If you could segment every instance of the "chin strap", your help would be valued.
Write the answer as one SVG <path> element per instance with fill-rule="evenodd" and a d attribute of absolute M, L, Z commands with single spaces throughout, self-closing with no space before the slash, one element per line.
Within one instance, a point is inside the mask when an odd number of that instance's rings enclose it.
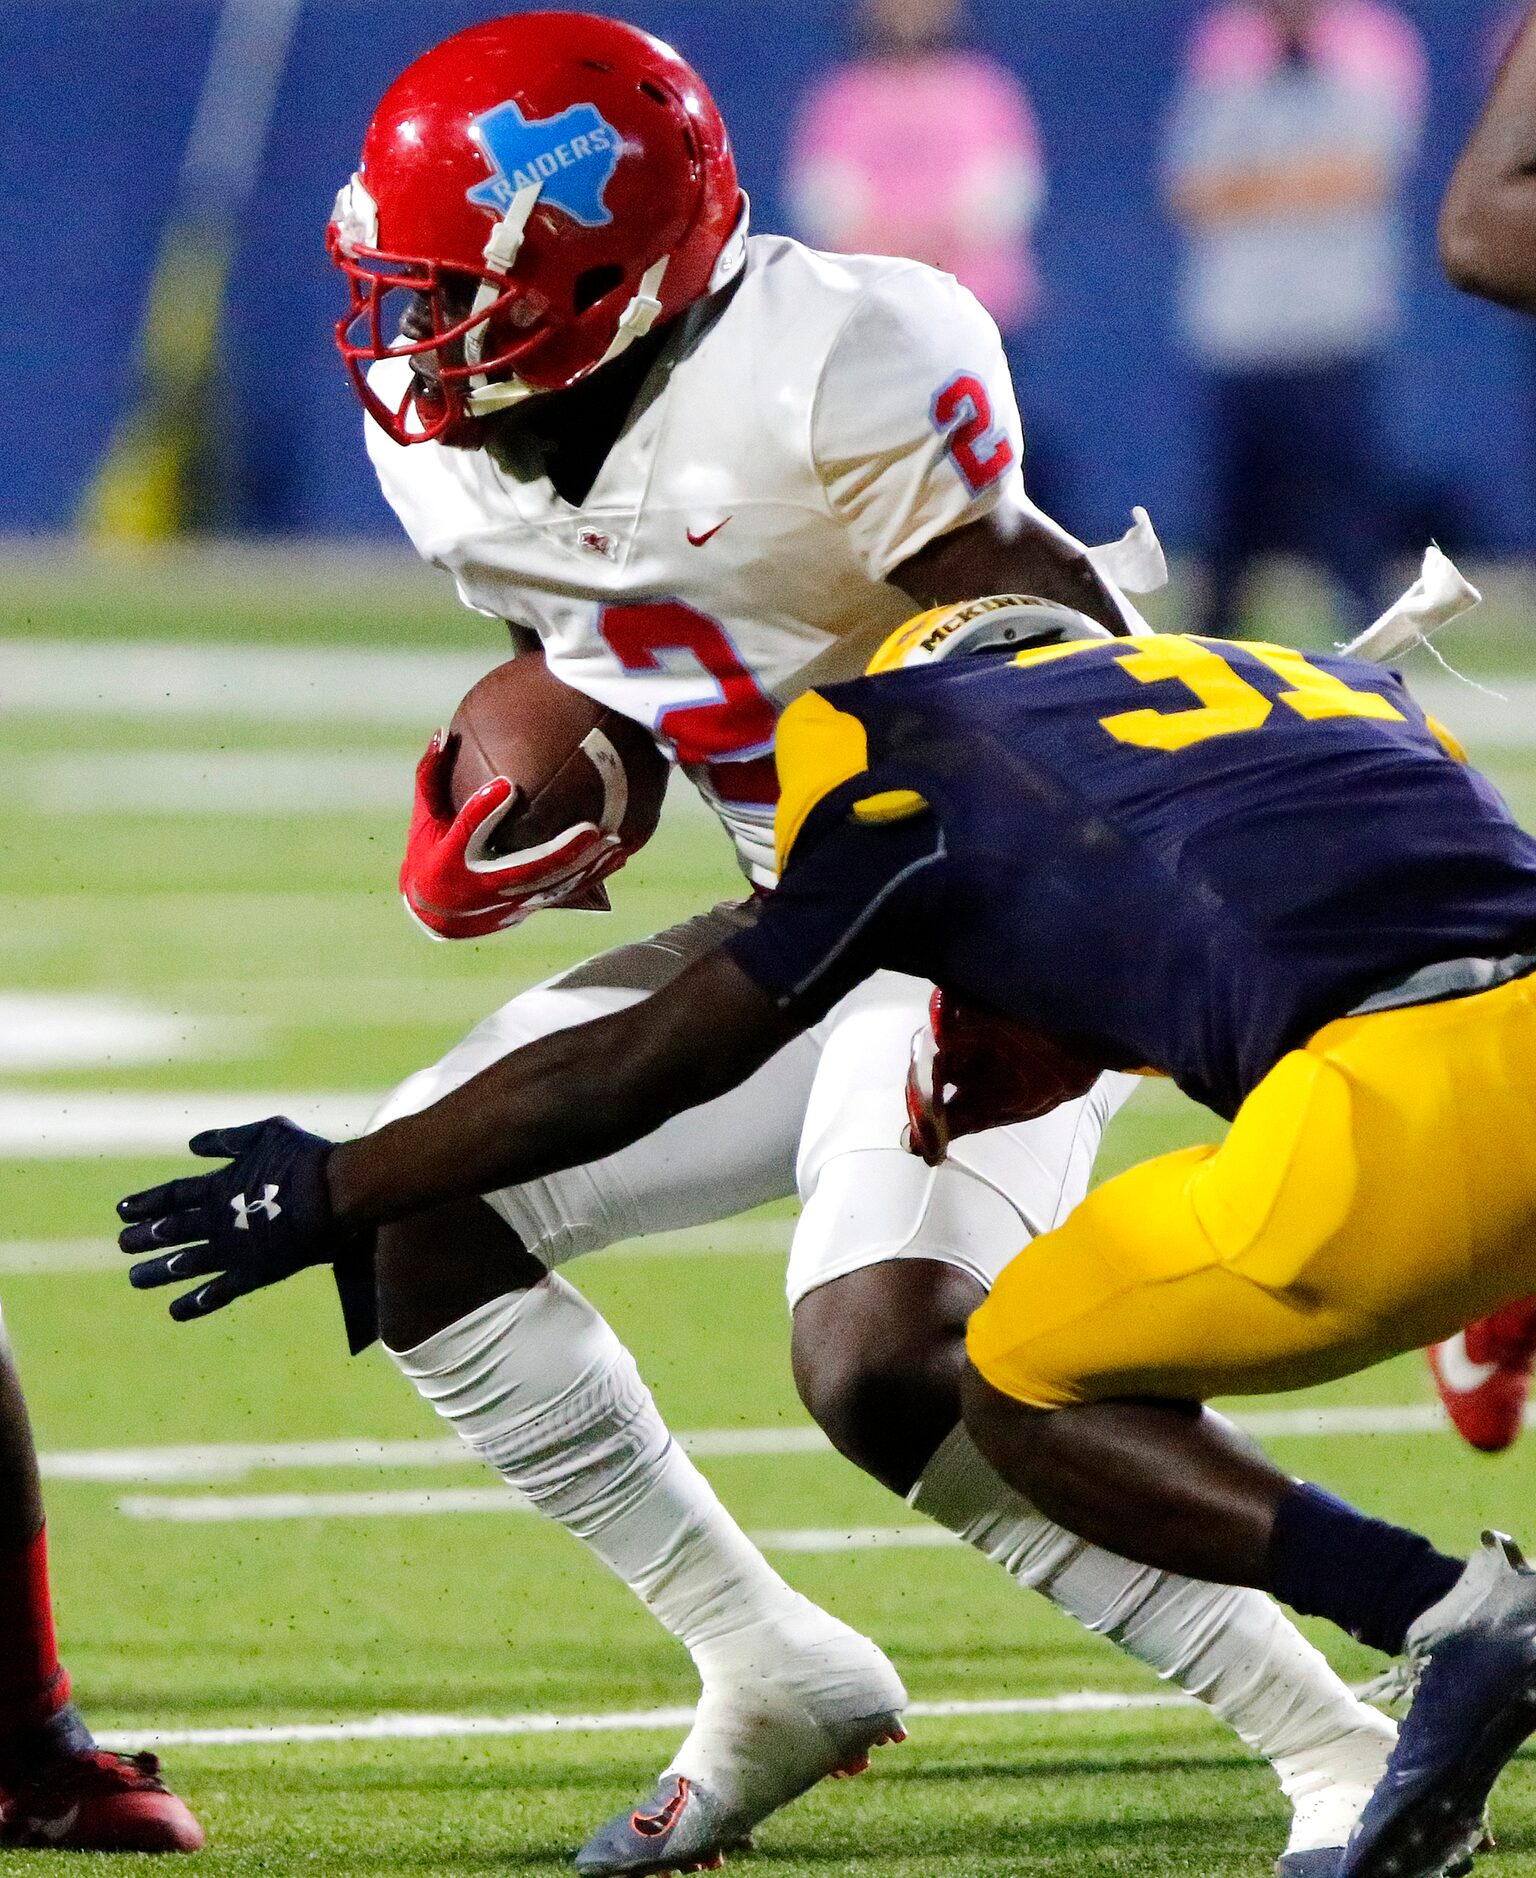
<path fill-rule="evenodd" d="M 658 294 L 671 256 L 663 256 L 644 273 L 636 293 L 621 316 L 613 339 L 594 370 L 610 362 L 627 350 L 632 343 L 649 332 L 662 312 L 662 304 Z"/>
<path fill-rule="evenodd" d="M 644 273 L 637 291 L 621 315 L 612 341 L 592 370 L 596 370 L 623 354 L 636 340 L 649 332 L 663 311 L 659 292 L 671 256 L 663 256 Z M 544 393 L 516 377 L 489 382 L 482 377 L 474 380 L 465 401 L 471 414 L 478 417 L 512 407 Z M 499 291 L 487 281 L 476 296 L 475 308 L 480 308 L 482 295 L 488 294 L 492 303 Z M 475 337 L 483 344 L 483 326 Z M 471 362 L 478 362 L 478 345 Z M 471 349 L 466 341 L 466 354 Z"/>
<path fill-rule="evenodd" d="M 504 289 L 505 278 L 514 264 L 543 183 L 536 181 L 518 190 L 505 216 L 496 225 L 483 251 L 487 266 L 501 281 L 483 280 L 471 309 L 474 315 L 487 314 Z M 647 269 L 618 322 L 612 341 L 592 371 L 611 362 L 652 329 L 664 309 L 659 294 L 671 257 L 665 254 Z M 475 374 L 465 401 L 470 414 L 479 418 L 517 405 L 542 392 L 514 376 L 492 382 L 481 374 Z M 717 261 L 707 291 L 716 292 L 737 276 L 745 265 L 751 202 L 743 191 L 737 222 Z M 484 321 L 465 338 L 466 357 L 471 366 L 480 363 L 485 339 Z"/>
<path fill-rule="evenodd" d="M 471 307 L 471 319 L 478 321 L 464 337 L 465 360 L 472 366 L 481 363 L 487 333 L 488 315 L 505 290 L 505 279 L 514 266 L 525 237 L 527 226 L 543 186 L 540 179 L 518 188 L 504 216 L 496 222 L 484 246 L 483 257 L 491 277 L 482 278 Z M 468 400 L 471 411 L 479 412 L 477 400 L 502 387 L 490 383 L 483 373 L 473 375 Z M 500 408 L 488 404 L 484 409 Z"/>

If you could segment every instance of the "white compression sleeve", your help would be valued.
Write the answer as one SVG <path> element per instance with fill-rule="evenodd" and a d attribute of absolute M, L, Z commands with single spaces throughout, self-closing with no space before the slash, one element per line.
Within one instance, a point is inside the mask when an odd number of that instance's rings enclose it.
<path fill-rule="evenodd" d="M 764 1560 L 669 1433 L 631 1357 L 596 1310 L 563 1279 L 552 1275 L 529 1290 L 491 1302 L 394 1360 L 468 1445 L 538 1509 L 587 1544 L 692 1653 L 704 1685 L 694 1725 L 668 1767 L 708 1786 L 719 1803 L 758 1819 L 843 1762 L 846 1727 L 863 1717 L 893 1718 L 907 1700 L 899 1678 L 876 1646 L 793 1590 Z M 870 1740 L 854 1726 L 855 1747 Z"/>
<path fill-rule="evenodd" d="M 1272 1762 L 1283 1787 L 1301 1812 L 1318 1783 L 1362 1785 L 1362 1805 L 1395 1735 L 1387 1719 L 1360 1703 L 1269 1597 L 1253 1589 L 1207 1584 L 1132 1563 L 1087 1544 L 1052 1523 L 1002 1482 L 961 1425 L 940 1445 L 910 1502 L 1083 1624 L 1193 1695 L 1234 1728 L 1246 1745 Z M 1335 1844 L 1331 1820 L 1317 1844 Z"/>
<path fill-rule="evenodd" d="M 793 1613 L 803 1602 L 768 1564 L 717 1499 L 712 1488 L 671 1438 L 631 1356 L 599 1313 L 567 1282 L 553 1274 L 528 1290 L 493 1301 L 393 1360 L 476 1453 L 540 1511 L 586 1543 L 692 1651 L 773 1616 Z"/>

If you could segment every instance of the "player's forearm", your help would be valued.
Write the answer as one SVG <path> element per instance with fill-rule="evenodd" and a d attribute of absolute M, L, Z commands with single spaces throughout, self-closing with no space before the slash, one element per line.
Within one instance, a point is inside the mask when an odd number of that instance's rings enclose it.
<path fill-rule="evenodd" d="M 616 1020 L 606 1019 L 540 1039 L 507 1057 L 427 1108 L 335 1149 L 326 1170 L 337 1221 L 347 1225 L 384 1223 L 451 1200 L 518 1184 L 615 1152 L 643 1132 L 633 1076 L 615 1072 L 602 1035 Z"/>
<path fill-rule="evenodd" d="M 1500 73 L 1491 98 L 1455 170 L 1443 204 L 1439 226 L 1440 255 L 1447 274 L 1462 290 L 1536 313 L 1536 14 L 1534 10 L 1522 29 Z"/>

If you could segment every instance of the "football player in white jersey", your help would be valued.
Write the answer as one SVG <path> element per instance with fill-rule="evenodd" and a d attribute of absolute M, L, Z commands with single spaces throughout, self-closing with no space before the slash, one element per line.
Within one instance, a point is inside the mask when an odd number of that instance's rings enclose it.
<path fill-rule="evenodd" d="M 338 340 L 368 412 L 367 442 L 385 494 L 420 553 L 452 576 L 463 600 L 542 648 L 559 678 L 647 725 L 726 823 L 754 885 L 772 881 L 773 725 L 782 706 L 816 680 L 856 674 L 881 639 L 918 607 L 1010 590 L 1062 599 L 1120 632 L 1140 624 L 1109 572 L 1135 558 L 1135 541 L 1093 557 L 1025 501 L 1020 425 L 996 327 L 954 279 L 907 261 L 821 255 L 780 237 L 751 237 L 723 125 L 700 79 L 668 47 L 625 25 L 579 14 L 526 14 L 473 27 L 425 54 L 384 95 L 330 227 L 331 254 L 352 285 Z M 898 1733 L 905 1691 L 878 1649 L 792 1591 L 752 1546 L 675 1444 L 614 1332 L 555 1268 L 615 1240 L 709 1221 L 793 1192 L 802 1203 L 788 1268 L 796 1379 L 807 1406 L 841 1452 L 1031 1587 L 1210 1705 L 1273 1762 L 1296 1812 L 1282 1869 L 1296 1878 L 1328 1874 L 1390 1748 L 1391 1724 L 1356 1702 L 1266 1597 L 1142 1570 L 1072 1539 L 1001 1485 L 957 1422 L 963 1323 L 1022 1240 L 1055 1224 L 1084 1192 L 1100 1131 L 1128 1085 L 1114 1076 L 1039 1122 L 969 1138 L 936 1170 L 901 1151 L 903 1070 L 930 988 L 889 974 L 868 983 L 731 1097 L 679 1117 L 608 1161 L 387 1228 L 376 1246 L 379 1329 L 400 1369 L 501 1476 L 594 1549 L 692 1653 L 704 1686 L 695 1726 L 649 1796 L 598 1831 L 576 1860 L 584 1873 L 661 1872 L 714 1860 L 786 1799 Z M 443 813 L 443 751 L 426 757 L 403 886 L 414 913 L 439 936 L 483 936 L 546 904 L 593 905 L 623 852 L 593 827 L 495 865 L 484 854 L 499 796 Z M 515 999 L 395 1094 L 378 1120 L 411 1112 L 523 1042 L 645 997 L 751 913 L 726 907 L 588 963 Z"/>

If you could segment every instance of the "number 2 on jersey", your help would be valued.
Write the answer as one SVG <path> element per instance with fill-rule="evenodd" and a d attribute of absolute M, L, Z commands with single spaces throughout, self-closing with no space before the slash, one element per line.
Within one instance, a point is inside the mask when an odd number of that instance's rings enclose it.
<path fill-rule="evenodd" d="M 600 633 L 628 673 L 665 673 L 671 668 L 666 653 L 682 654 L 707 676 L 714 694 L 706 699 L 678 704 L 660 712 L 653 728 L 673 745 L 680 764 L 690 765 L 752 755 L 771 747 L 778 712 L 775 703 L 764 694 L 722 624 L 681 601 L 670 601 L 604 607 L 599 620 Z"/>
<path fill-rule="evenodd" d="M 952 378 L 935 394 L 930 412 L 934 428 L 947 438 L 948 453 L 972 495 L 978 494 L 995 482 L 1015 463 L 1015 452 L 1004 428 L 997 423 L 986 387 L 977 375 L 963 372 Z"/>

